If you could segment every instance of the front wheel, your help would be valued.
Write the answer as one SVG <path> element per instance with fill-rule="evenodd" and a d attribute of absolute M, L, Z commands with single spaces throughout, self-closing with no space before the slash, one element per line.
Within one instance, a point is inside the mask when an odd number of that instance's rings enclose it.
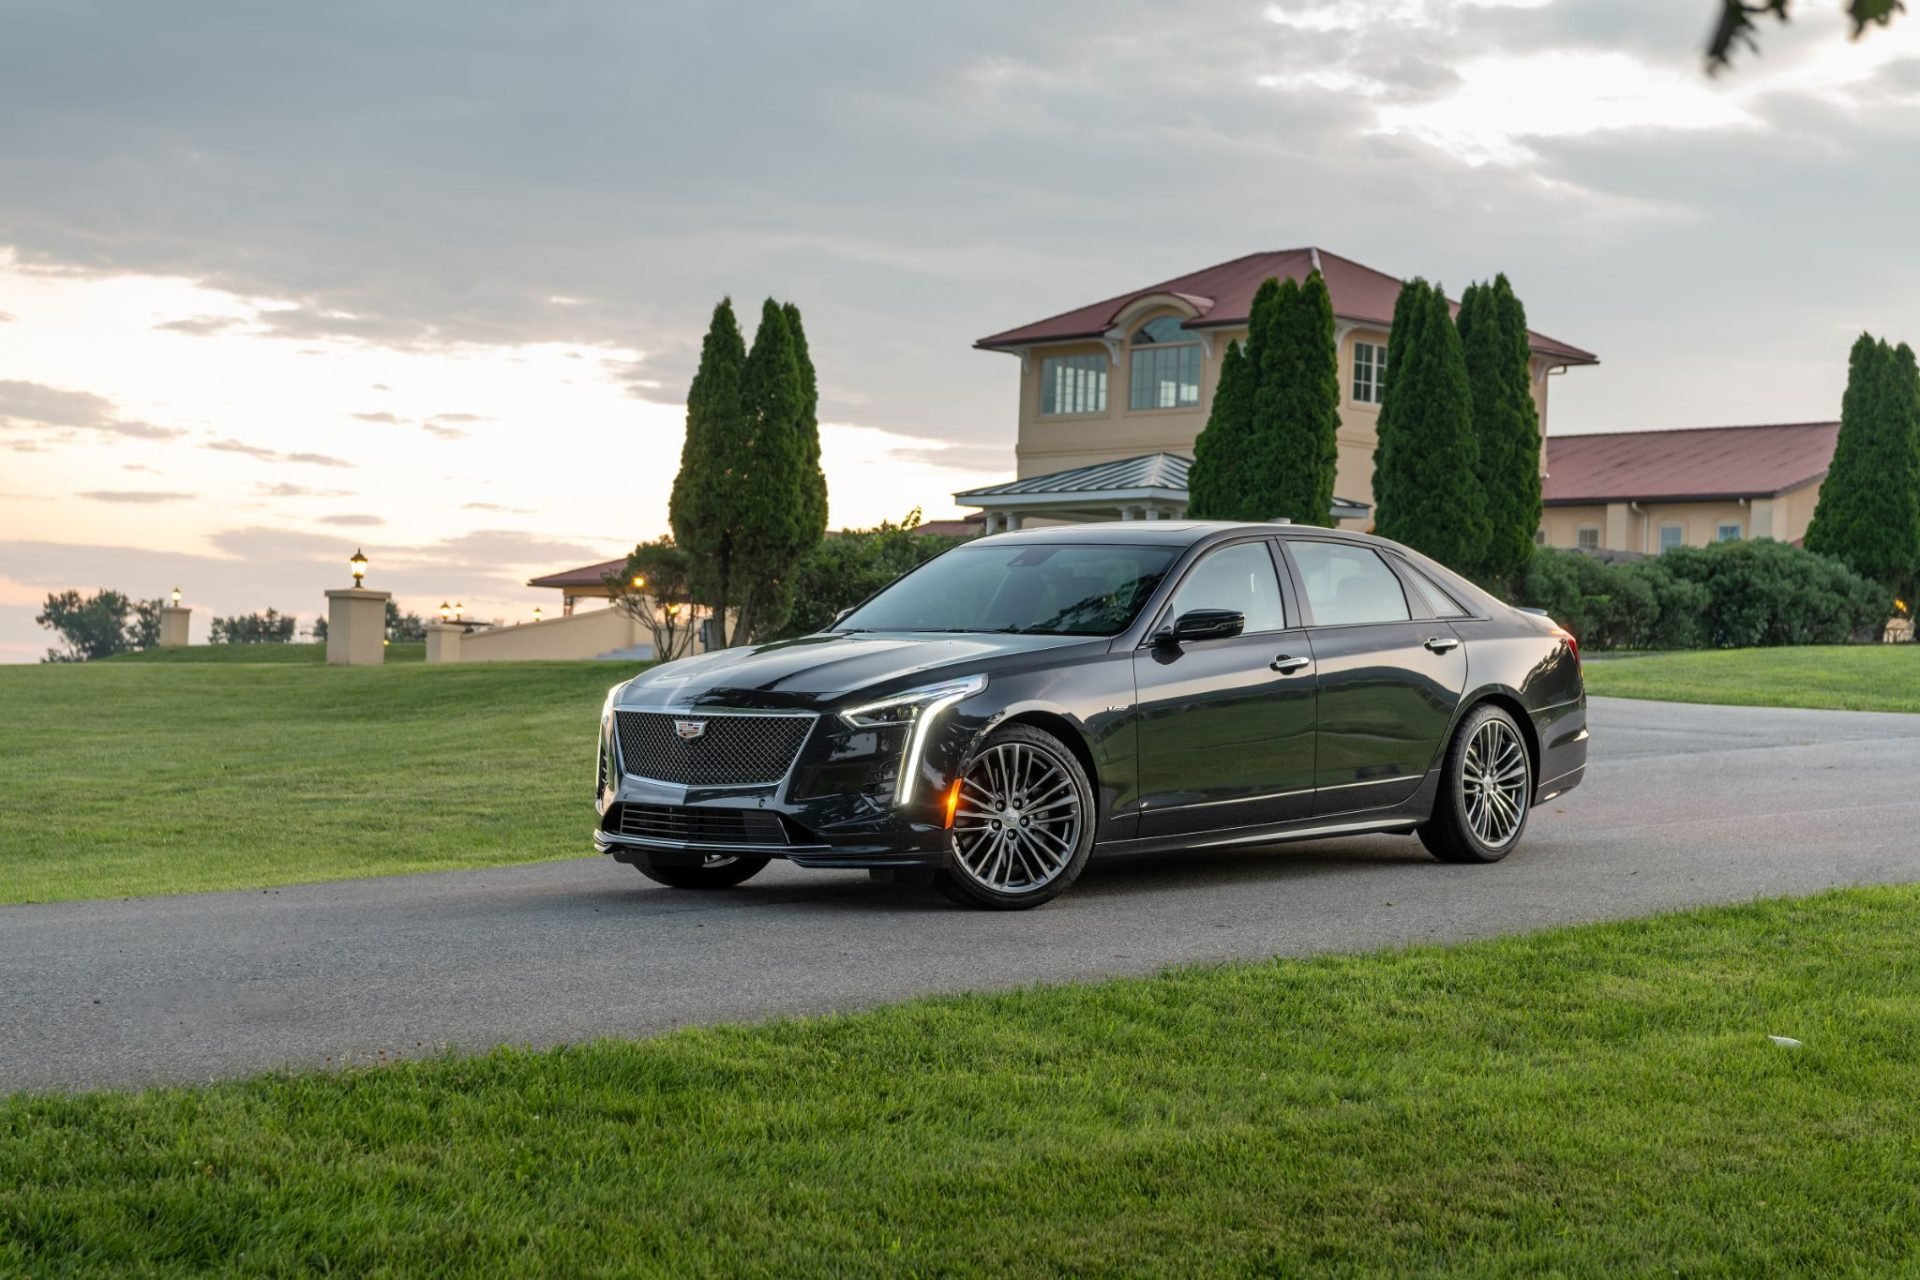
<path fill-rule="evenodd" d="M 1532 765 L 1519 724 L 1499 706 L 1486 704 L 1474 709 L 1461 724 L 1450 744 L 1433 817 L 1417 831 L 1423 844 L 1438 860 L 1456 863 L 1493 863 L 1505 857 L 1518 843 L 1529 815 L 1533 786 Z"/>
<path fill-rule="evenodd" d="M 666 865 L 659 863 L 648 853 L 636 852 L 632 856 L 632 865 L 643 875 L 660 884 L 682 889 L 707 890 L 728 888 L 740 884 L 763 870 L 771 860 L 766 858 L 716 854 L 708 854 L 700 865 Z"/>
<path fill-rule="evenodd" d="M 962 905 L 1001 910 L 1031 908 L 1054 898 L 1074 882 L 1089 857 L 1094 839 L 1093 792 L 1086 773 L 1073 753 L 1055 736 L 1028 725 L 1016 724 L 994 734 L 963 768 L 952 827 L 949 866 L 938 873 L 934 884 L 950 899 Z"/>

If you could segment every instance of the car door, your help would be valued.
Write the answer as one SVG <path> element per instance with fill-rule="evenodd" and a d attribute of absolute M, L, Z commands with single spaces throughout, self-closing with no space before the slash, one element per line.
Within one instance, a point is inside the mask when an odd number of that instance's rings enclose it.
<path fill-rule="evenodd" d="M 1417 596 L 1411 602 L 1400 578 L 1376 550 L 1356 543 L 1290 536 L 1283 543 L 1302 597 L 1315 662 L 1317 695 L 1316 814 L 1330 815 L 1392 806 L 1409 798 L 1437 757 L 1465 684 L 1468 659 L 1461 638 Z"/>
<path fill-rule="evenodd" d="M 1310 815 L 1314 782 L 1314 687 L 1311 649 L 1286 596 L 1273 542 L 1263 536 L 1214 547 L 1189 566 L 1134 658 L 1142 837 L 1174 835 L 1284 821 Z M 1229 638 L 1174 642 L 1170 638 L 1177 617 L 1198 609 L 1232 610 L 1245 615 L 1244 631 Z"/>

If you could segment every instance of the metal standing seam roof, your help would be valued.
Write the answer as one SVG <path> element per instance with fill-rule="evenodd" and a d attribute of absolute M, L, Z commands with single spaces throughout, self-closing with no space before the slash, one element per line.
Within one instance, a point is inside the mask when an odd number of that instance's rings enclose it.
<path fill-rule="evenodd" d="M 1191 460 L 1181 456 L 1162 452 L 1110 462 L 1095 464 L 954 494 L 957 500 L 979 497 L 1034 495 L 1064 495 L 1152 489 L 1186 492 Z"/>
<path fill-rule="evenodd" d="M 1199 313 L 1182 324 L 1192 330 L 1247 324 L 1253 295 L 1267 278 L 1305 279 L 1317 264 L 1327 284 L 1335 314 L 1344 319 L 1389 327 L 1402 280 L 1322 249 L 1310 247 L 1250 254 L 977 340 L 975 347 L 983 349 L 1015 348 L 1037 343 L 1099 338 L 1106 334 L 1125 310 L 1138 300 L 1157 294 L 1178 296 Z M 1530 344 L 1535 353 L 1566 365 L 1598 364 L 1597 355 L 1530 330 Z"/>
<path fill-rule="evenodd" d="M 1546 476 L 1542 500 L 1551 505 L 1629 501 L 1670 501 L 1770 497 L 1824 479 L 1830 466 L 1840 427 L 1838 421 L 1549 436 L 1545 442 Z"/>
<path fill-rule="evenodd" d="M 1191 458 L 1163 452 L 1096 464 L 957 493 L 954 499 L 964 504 L 967 499 L 1022 496 L 1069 497 L 1075 494 L 1103 494 L 1160 489 L 1170 498 L 1184 500 L 1188 494 Z M 1334 497 L 1335 515 L 1364 517 L 1371 505 Z"/>

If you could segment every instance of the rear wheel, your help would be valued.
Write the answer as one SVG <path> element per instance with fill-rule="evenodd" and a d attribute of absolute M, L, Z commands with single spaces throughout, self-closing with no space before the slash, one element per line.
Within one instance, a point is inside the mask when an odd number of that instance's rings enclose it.
<path fill-rule="evenodd" d="M 1026 909 L 1051 900 L 1075 881 L 1090 855 L 1094 834 L 1092 789 L 1085 772 L 1072 752 L 1057 737 L 1031 726 L 1015 724 L 995 734 L 963 768 L 951 835 L 950 864 L 936 875 L 935 884 L 947 897 L 963 905 L 992 909 Z"/>
<path fill-rule="evenodd" d="M 1532 765 L 1520 727 L 1510 714 L 1496 705 L 1484 704 L 1468 714 L 1450 744 L 1434 814 L 1418 833 L 1425 847 L 1439 860 L 1458 863 L 1491 863 L 1502 859 L 1518 844 L 1529 816 L 1533 782 Z"/>
<path fill-rule="evenodd" d="M 700 865 L 669 865 L 660 863 L 649 853 L 635 852 L 631 864 L 644 876 L 659 883 L 681 889 L 711 890 L 733 887 L 756 875 L 768 865 L 768 858 L 718 854 L 708 854 Z"/>

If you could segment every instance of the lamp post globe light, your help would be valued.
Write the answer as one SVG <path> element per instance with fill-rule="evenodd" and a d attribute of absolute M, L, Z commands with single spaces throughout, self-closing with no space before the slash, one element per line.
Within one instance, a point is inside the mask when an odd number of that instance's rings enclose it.
<path fill-rule="evenodd" d="M 349 560 L 353 588 L 325 591 L 328 601 L 326 661 L 328 665 L 381 665 L 387 646 L 386 610 L 391 603 L 391 594 L 365 588 L 364 582 L 369 562 L 364 550 L 357 549 Z"/>
<path fill-rule="evenodd" d="M 171 605 L 176 608 L 180 607 L 182 596 L 181 588 L 177 586 L 171 591 Z"/>
<path fill-rule="evenodd" d="M 450 603 L 443 601 L 438 610 L 438 614 L 442 623 L 451 623 L 453 616 L 453 608 Z"/>

